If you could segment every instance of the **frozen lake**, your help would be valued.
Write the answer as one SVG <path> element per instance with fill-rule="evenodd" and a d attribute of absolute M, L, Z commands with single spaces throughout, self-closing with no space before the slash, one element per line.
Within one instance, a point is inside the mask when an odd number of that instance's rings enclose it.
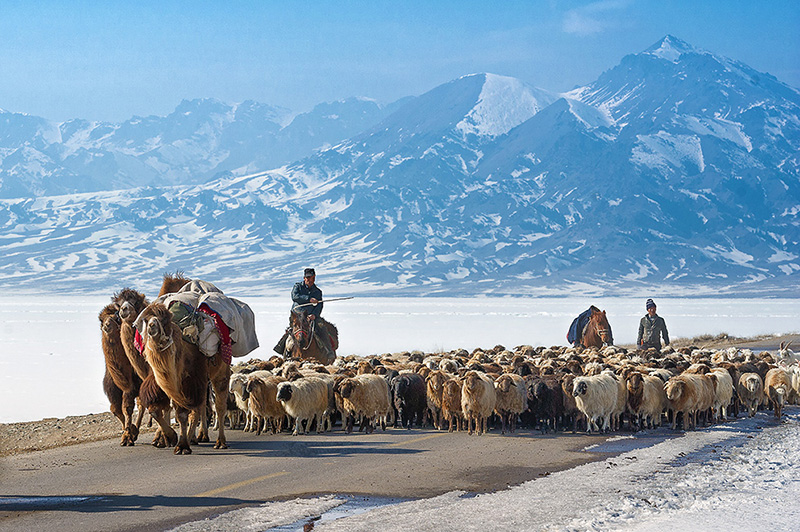
<path fill-rule="evenodd" d="M 328 303 L 323 315 L 338 326 L 341 343 L 339 355 L 365 355 L 417 350 L 428 352 L 465 348 L 522 345 L 565 345 L 567 330 L 573 318 L 592 304 L 607 311 L 617 344 L 635 343 L 639 318 L 644 315 L 644 298 L 582 298 L 364 298 Z M 0 298 L 0 422 L 24 421 L 108 411 L 108 403 L 102 390 L 104 367 L 97 313 L 110 301 L 108 296 L 21 296 Z M 656 298 L 659 314 L 665 318 L 672 338 L 725 332 L 738 336 L 791 333 L 799 331 L 800 299 L 690 299 Z M 231 293 L 249 304 L 255 312 L 260 347 L 249 356 L 268 359 L 287 322 L 290 298 L 241 297 Z"/>

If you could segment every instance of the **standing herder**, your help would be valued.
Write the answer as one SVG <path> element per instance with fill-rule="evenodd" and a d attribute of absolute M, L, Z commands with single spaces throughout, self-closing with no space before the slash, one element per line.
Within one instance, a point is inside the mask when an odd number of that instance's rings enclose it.
<path fill-rule="evenodd" d="M 640 321 L 637 339 L 637 346 L 641 349 L 654 348 L 660 350 L 662 337 L 666 346 L 670 344 L 669 338 L 665 320 L 656 313 L 657 307 L 652 299 L 647 299 L 646 304 L 647 313 Z"/>

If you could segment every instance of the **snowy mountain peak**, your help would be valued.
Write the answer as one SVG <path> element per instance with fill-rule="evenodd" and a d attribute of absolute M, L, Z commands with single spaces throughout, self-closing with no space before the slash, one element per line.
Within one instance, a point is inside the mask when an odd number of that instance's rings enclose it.
<path fill-rule="evenodd" d="M 472 134 L 481 137 L 496 137 L 506 133 L 518 125 L 524 122 L 548 105 L 556 100 L 557 96 L 544 90 L 530 87 L 518 79 L 489 73 L 471 75 L 466 77 L 483 76 L 482 88 L 476 105 L 456 127 L 465 136 Z"/>
<path fill-rule="evenodd" d="M 665 37 L 643 52 L 650 55 L 675 63 L 680 59 L 681 55 L 689 53 L 696 53 L 699 51 L 689 44 L 671 35 L 666 35 Z"/>

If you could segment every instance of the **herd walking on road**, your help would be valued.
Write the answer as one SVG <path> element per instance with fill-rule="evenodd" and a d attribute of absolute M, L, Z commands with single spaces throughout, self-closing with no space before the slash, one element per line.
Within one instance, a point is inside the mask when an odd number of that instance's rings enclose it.
<path fill-rule="evenodd" d="M 121 446 L 130 446 L 136 443 L 145 412 L 159 425 L 152 441 L 155 447 L 172 447 L 175 454 L 191 454 L 191 445 L 210 441 L 210 430 L 218 431 L 214 449 L 228 448 L 226 428 L 275 434 L 291 431 L 291 435 L 334 430 L 338 423 L 343 431 L 424 427 L 472 434 L 575 431 L 597 432 L 650 429 L 668 421 L 672 428 L 688 430 L 769 408 L 779 420 L 784 406 L 800 401 L 800 358 L 784 343 L 776 353 L 734 349 L 672 348 L 665 323 L 652 299 L 646 301 L 647 314 L 640 321 L 636 350 L 615 346 L 605 312 L 593 306 L 574 320 L 567 335 L 570 346 L 536 347 L 527 345 L 426 354 L 418 352 L 365 357 L 337 356 L 338 330 L 320 316 L 325 301 L 310 267 L 293 289 L 289 328 L 275 348 L 281 355 L 233 364 L 231 356 L 243 356 L 257 347 L 252 312 L 245 303 L 226 296 L 212 284 L 185 278 L 182 274 L 165 275 L 159 297 L 151 304 L 142 293 L 130 288 L 121 289 L 99 315 L 106 368 L 103 384 L 112 411 L 122 424 Z M 180 430 L 172 427 L 173 414 Z"/>

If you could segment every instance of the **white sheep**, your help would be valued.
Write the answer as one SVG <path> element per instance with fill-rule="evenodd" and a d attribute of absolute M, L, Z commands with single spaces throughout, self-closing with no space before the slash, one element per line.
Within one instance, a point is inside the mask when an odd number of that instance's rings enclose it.
<path fill-rule="evenodd" d="M 254 417 L 250 411 L 247 399 L 244 398 L 244 391 L 249 374 L 239 373 L 238 372 L 231 375 L 229 383 L 229 389 L 233 396 L 238 409 L 245 418 L 245 425 L 243 430 L 246 431 L 255 430 L 253 427 L 254 421 Z M 231 427 L 232 429 L 234 425 L 232 421 Z"/>
<path fill-rule="evenodd" d="M 505 374 L 500 377 L 494 382 L 496 398 L 495 412 L 500 416 L 502 425 L 501 434 L 505 433 L 507 428 L 512 434 L 515 430 L 516 418 L 527 409 L 527 393 L 525 381 L 521 376 L 514 374 Z"/>
<path fill-rule="evenodd" d="M 625 412 L 627 404 L 628 392 L 626 385 L 625 380 L 619 377 L 610 370 L 605 370 L 603 373 L 610 375 L 617 383 L 618 390 L 617 393 L 617 398 L 614 409 L 613 408 L 611 419 L 611 429 L 616 431 L 620 429 L 621 415 Z"/>
<path fill-rule="evenodd" d="M 619 384 L 613 376 L 607 373 L 601 373 L 596 375 L 576 377 L 573 382 L 573 395 L 579 410 L 583 413 L 587 420 L 587 431 L 591 433 L 592 431 L 609 430 L 611 425 L 611 417 L 617 407 Z M 602 427 L 598 426 L 598 421 L 602 421 Z"/>
<path fill-rule="evenodd" d="M 764 393 L 764 387 L 762 379 L 757 373 L 749 372 L 741 375 L 737 387 L 737 393 L 741 403 L 748 411 L 749 417 L 754 417 L 759 405 L 762 401 Z"/>
<path fill-rule="evenodd" d="M 790 378 L 791 388 L 788 401 L 791 404 L 796 404 L 800 403 L 800 366 L 795 365 L 788 368 L 789 378 Z"/>
<path fill-rule="evenodd" d="M 282 403 L 287 414 L 295 418 L 295 424 L 293 435 L 304 433 L 303 422 L 307 421 L 306 427 L 310 428 L 313 421 L 317 419 L 317 432 L 321 434 L 323 425 L 322 421 L 329 404 L 328 387 L 327 381 L 319 377 L 309 376 L 290 382 L 281 382 L 277 388 L 277 399 Z"/>
<path fill-rule="evenodd" d="M 792 344 L 792 340 L 788 342 L 781 342 L 778 350 L 777 357 L 778 364 L 789 367 L 789 366 L 798 365 L 800 362 L 800 354 L 797 354 L 792 350 L 788 347 Z"/>
<path fill-rule="evenodd" d="M 716 376 L 715 396 L 712 407 L 713 415 L 716 420 L 727 420 L 727 408 L 730 404 L 732 400 L 734 387 L 733 380 L 729 371 L 723 368 L 714 368 L 710 373 Z"/>
<path fill-rule="evenodd" d="M 472 434 L 473 421 L 477 435 L 486 434 L 489 417 L 496 407 L 496 395 L 493 382 L 486 374 L 475 370 L 472 370 L 466 373 L 462 387 L 462 395 L 461 402 L 463 415 L 467 419 L 468 427 L 468 433 Z"/>
<path fill-rule="evenodd" d="M 340 382 L 337 390 L 342 399 L 343 416 L 346 413 L 350 415 L 346 429 L 347 433 L 352 432 L 354 418 L 359 417 L 363 419 L 366 424 L 367 433 L 373 432 L 376 424 L 381 421 L 385 429 L 385 423 L 391 407 L 388 383 L 382 376 L 373 374 L 362 374 L 354 377 L 345 379 Z"/>

